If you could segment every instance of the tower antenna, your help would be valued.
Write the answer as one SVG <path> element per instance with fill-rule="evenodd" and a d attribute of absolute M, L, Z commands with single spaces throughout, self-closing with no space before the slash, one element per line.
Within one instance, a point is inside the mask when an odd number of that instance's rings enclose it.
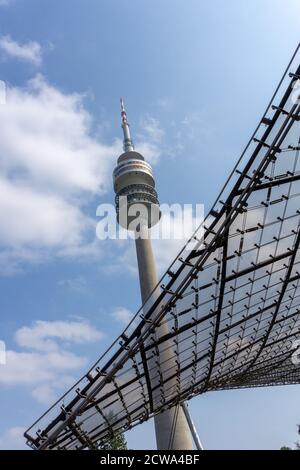
<path fill-rule="evenodd" d="M 127 115 L 125 109 L 124 102 L 123 98 L 120 98 L 121 112 L 122 124 L 121 124 L 123 131 L 124 140 L 123 141 L 123 148 L 125 152 L 134 150 L 134 146 L 131 137 L 130 132 L 130 128 L 129 124 L 127 120 Z"/>

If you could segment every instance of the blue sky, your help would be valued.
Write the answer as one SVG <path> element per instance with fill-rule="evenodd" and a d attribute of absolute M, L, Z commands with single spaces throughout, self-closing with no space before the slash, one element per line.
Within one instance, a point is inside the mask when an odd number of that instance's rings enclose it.
<path fill-rule="evenodd" d="M 99 356 L 122 329 L 127 319 L 141 306 L 132 243 L 95 240 L 96 210 L 99 203 L 113 202 L 111 172 L 122 147 L 118 98 L 124 95 L 135 144 L 153 164 L 160 201 L 167 203 L 204 203 L 207 211 L 257 123 L 299 40 L 298 33 L 300 8 L 298 0 L 217 0 L 211 2 L 192 0 L 132 0 L 127 2 L 119 0 L 1 0 L 0 5 L 0 78 L 7 83 L 7 105 L 1 105 L 0 148 L 0 275 L 0 337 L 6 344 L 8 364 L 0 367 L 0 448 L 22 448 L 21 432 Z M 284 444 L 292 445 L 296 437 L 296 424 L 300 421 L 299 386 L 212 393 L 196 398 L 189 405 L 205 448 L 278 448 Z M 126 434 L 130 448 L 154 448 L 153 424 L 148 422 Z M 161 274 L 181 246 L 177 244 L 168 248 L 154 243 Z"/>

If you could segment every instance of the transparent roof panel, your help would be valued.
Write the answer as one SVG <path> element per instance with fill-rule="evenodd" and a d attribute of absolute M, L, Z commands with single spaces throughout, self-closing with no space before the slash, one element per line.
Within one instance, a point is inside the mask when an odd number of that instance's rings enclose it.
<path fill-rule="evenodd" d="M 300 229 L 300 107 L 294 87 L 300 73 L 300 54 L 298 49 L 288 67 L 263 117 L 206 219 L 169 268 L 152 294 L 123 333 L 83 378 L 43 415 L 25 434 L 29 445 L 34 448 L 78 449 L 93 448 L 179 402 L 212 390 L 300 383 L 300 366 L 294 365 L 291 359 L 297 347 L 296 339 L 300 337 Z"/>

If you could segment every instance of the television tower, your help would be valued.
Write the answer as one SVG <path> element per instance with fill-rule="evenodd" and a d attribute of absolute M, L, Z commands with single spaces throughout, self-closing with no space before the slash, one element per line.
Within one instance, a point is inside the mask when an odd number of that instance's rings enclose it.
<path fill-rule="evenodd" d="M 151 166 L 147 163 L 142 155 L 134 150 L 134 146 L 131 138 L 129 125 L 123 101 L 121 98 L 121 114 L 124 139 L 123 152 L 118 159 L 117 165 L 113 173 L 117 218 L 119 224 L 125 229 L 135 231 L 135 241 L 142 303 L 144 304 L 158 283 L 155 263 L 149 231 L 160 219 L 159 203 L 155 186 L 155 182 Z M 186 415 L 186 410 L 179 404 L 154 417 L 157 447 L 160 450 L 188 450 L 193 449 L 192 439 Z M 163 362 L 172 360 L 171 353 L 166 351 L 160 351 L 160 361 Z M 161 335 L 166 332 L 167 325 L 160 327 L 156 335 Z M 139 225 L 134 228 L 133 223 L 139 213 Z M 153 360 L 149 359 L 149 369 L 155 369 Z"/>

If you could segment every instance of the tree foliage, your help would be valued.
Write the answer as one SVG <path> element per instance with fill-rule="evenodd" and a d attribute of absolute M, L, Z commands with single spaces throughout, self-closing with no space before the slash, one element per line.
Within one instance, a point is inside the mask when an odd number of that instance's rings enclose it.
<path fill-rule="evenodd" d="M 293 450 L 290 447 L 286 446 L 282 446 L 280 450 Z M 300 443 L 298 440 L 295 444 L 296 446 L 295 450 L 300 450 Z M 298 425 L 298 435 L 300 435 L 300 425 Z"/>
<path fill-rule="evenodd" d="M 115 436 L 109 440 L 109 441 L 104 444 L 100 445 L 99 449 L 104 450 L 127 450 L 127 442 L 125 437 L 124 434 L 120 434 L 116 436 Z"/>

